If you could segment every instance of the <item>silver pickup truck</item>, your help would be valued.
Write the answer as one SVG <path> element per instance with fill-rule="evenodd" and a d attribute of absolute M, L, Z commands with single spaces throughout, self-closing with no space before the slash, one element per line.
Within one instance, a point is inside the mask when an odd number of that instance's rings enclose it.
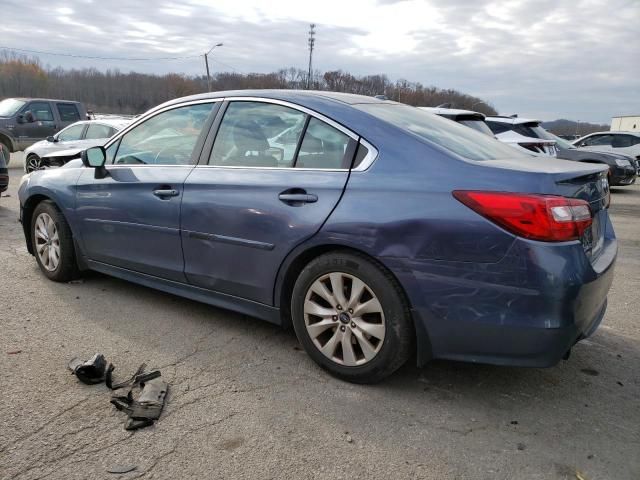
<path fill-rule="evenodd" d="M 74 101 L 34 98 L 8 98 L 0 101 L 0 148 L 3 152 L 8 165 L 11 152 L 20 151 L 25 149 L 34 143 L 53 135 L 70 124 L 86 118 L 86 109 L 82 103 Z"/>

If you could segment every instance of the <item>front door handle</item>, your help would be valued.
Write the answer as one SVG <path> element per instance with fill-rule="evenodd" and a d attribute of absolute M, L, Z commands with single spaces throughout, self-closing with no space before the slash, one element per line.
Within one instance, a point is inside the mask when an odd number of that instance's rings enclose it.
<path fill-rule="evenodd" d="M 281 201 L 290 205 L 295 206 L 307 203 L 315 203 L 318 199 L 317 195 L 305 193 L 290 193 L 282 192 L 278 197 Z"/>
<path fill-rule="evenodd" d="M 174 189 L 157 189 L 153 191 L 153 194 L 158 197 L 163 199 L 169 197 L 174 197 L 179 195 L 178 191 Z"/>

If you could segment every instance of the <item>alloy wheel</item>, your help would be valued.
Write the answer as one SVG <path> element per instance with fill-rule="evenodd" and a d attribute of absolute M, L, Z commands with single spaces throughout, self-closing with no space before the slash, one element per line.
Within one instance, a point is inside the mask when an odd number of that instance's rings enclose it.
<path fill-rule="evenodd" d="M 54 221 L 48 213 L 41 213 L 36 219 L 34 232 L 36 251 L 42 265 L 47 271 L 55 271 L 59 265 L 61 252 L 58 231 Z"/>
<path fill-rule="evenodd" d="M 320 352 L 332 361 L 345 366 L 359 366 L 370 362 L 379 352 L 383 344 L 385 336 L 385 318 L 381 303 L 370 287 L 354 275 L 340 272 L 332 272 L 317 278 L 308 289 L 304 304 L 304 318 L 306 329 L 311 339 Z"/>

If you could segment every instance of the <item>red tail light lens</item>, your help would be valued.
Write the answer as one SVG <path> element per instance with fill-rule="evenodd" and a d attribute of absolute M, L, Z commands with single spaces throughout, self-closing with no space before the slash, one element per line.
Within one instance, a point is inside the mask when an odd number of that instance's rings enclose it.
<path fill-rule="evenodd" d="M 583 200 L 558 196 L 525 194 L 498 192 L 466 191 L 454 191 L 453 196 L 462 203 L 476 212 L 511 232 L 515 234 L 529 239 L 552 242 L 566 241 L 579 239 L 592 222 L 591 211 L 587 202 Z"/>

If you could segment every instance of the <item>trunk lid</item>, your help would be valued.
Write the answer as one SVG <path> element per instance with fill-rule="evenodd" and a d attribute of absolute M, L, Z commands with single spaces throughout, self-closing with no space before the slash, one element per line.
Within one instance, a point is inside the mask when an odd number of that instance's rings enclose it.
<path fill-rule="evenodd" d="M 526 192 L 531 193 L 558 195 L 565 197 L 582 199 L 588 202 L 593 216 L 592 226 L 586 230 L 581 240 L 585 252 L 592 262 L 596 259 L 603 246 L 606 228 L 610 193 L 607 178 L 608 166 L 601 164 L 592 164 L 538 157 L 534 159 L 493 160 L 481 163 L 495 167 L 521 171 L 524 175 L 533 174 L 541 180 L 537 182 L 536 191 Z"/>

